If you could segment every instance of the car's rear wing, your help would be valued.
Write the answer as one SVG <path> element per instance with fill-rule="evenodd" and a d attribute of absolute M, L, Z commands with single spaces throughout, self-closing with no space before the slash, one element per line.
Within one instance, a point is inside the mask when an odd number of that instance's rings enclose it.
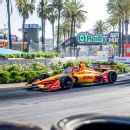
<path fill-rule="evenodd" d="M 92 64 L 92 68 L 96 70 L 112 70 L 116 71 L 117 69 L 116 65 L 108 65 L 96 64 Z"/>

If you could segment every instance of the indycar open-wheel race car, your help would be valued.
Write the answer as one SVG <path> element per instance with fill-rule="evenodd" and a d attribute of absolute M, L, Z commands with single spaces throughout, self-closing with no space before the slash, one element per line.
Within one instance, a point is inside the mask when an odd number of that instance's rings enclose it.
<path fill-rule="evenodd" d="M 38 79 L 35 80 L 31 82 L 26 84 L 27 88 L 39 88 L 43 90 L 54 91 L 52 90 L 63 89 L 69 89 L 73 87 L 75 83 L 76 84 L 82 84 L 99 83 L 104 83 L 104 84 L 108 83 L 112 83 L 116 82 L 117 78 L 117 75 L 115 71 L 113 70 L 108 70 L 101 72 L 94 69 L 88 68 L 85 67 L 81 69 L 78 67 L 69 67 L 66 69 L 60 74 L 53 76 L 50 77 L 46 74 L 41 74 Z"/>

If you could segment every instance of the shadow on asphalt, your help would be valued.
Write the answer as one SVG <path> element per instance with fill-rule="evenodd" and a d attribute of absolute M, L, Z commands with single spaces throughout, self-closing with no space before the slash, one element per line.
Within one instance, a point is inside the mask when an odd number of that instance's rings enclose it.
<path fill-rule="evenodd" d="M 82 85 L 81 84 L 80 85 L 75 85 L 71 89 L 65 90 L 61 88 L 62 89 L 52 90 L 52 91 L 47 91 L 47 90 L 39 89 L 39 88 L 36 89 L 36 88 L 34 89 L 34 88 L 21 88 L 27 91 L 27 92 L 44 92 L 44 93 L 66 92 L 71 90 L 77 90 L 82 88 L 90 88 L 92 89 L 96 87 L 97 88 L 97 86 L 101 88 L 101 87 L 104 87 L 104 85 L 107 86 L 108 84 L 82 84 Z M 109 85 L 110 85 L 110 84 Z"/>

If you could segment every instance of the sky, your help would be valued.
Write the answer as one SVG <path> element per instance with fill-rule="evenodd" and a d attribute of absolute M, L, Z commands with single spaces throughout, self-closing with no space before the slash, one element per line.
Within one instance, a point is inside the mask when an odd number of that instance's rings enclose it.
<path fill-rule="evenodd" d="M 96 21 L 102 19 L 100 20 L 104 20 L 108 18 L 108 15 L 106 11 L 106 5 L 108 1 L 109 0 L 81 0 L 81 4 L 82 3 L 85 5 L 84 10 L 87 11 L 86 18 L 87 16 L 86 22 L 83 24 L 82 25 L 81 29 L 78 30 L 78 32 L 83 31 L 87 31 L 92 29 Z M 18 37 L 22 37 L 22 35 L 20 31 L 17 29 L 20 29 L 22 26 L 22 18 L 19 14 L 15 5 L 15 0 L 11 0 L 12 2 L 13 10 L 13 14 L 11 16 L 11 31 L 13 35 L 17 35 Z M 0 28 L 4 28 L 6 26 L 7 28 L 7 17 L 6 4 L 6 0 L 3 0 L 3 2 L 4 3 L 0 4 Z M 41 25 L 41 21 L 37 16 L 36 10 L 33 15 L 25 22 L 28 24 L 37 24 Z M 46 22 L 46 38 L 52 38 L 51 24 L 48 22 Z M 38 4 L 40 0 L 36 0 L 36 5 Z"/>

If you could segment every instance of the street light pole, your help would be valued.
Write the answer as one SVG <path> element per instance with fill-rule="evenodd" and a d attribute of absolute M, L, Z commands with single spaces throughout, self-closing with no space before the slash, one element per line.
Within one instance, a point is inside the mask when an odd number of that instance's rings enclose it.
<path fill-rule="evenodd" d="M 8 20 L 8 37 L 9 41 L 8 39 L 9 43 L 9 48 L 12 49 L 12 44 L 11 35 L 11 31 L 10 18 L 10 0 L 6 0 L 7 4 L 7 8 Z"/>

